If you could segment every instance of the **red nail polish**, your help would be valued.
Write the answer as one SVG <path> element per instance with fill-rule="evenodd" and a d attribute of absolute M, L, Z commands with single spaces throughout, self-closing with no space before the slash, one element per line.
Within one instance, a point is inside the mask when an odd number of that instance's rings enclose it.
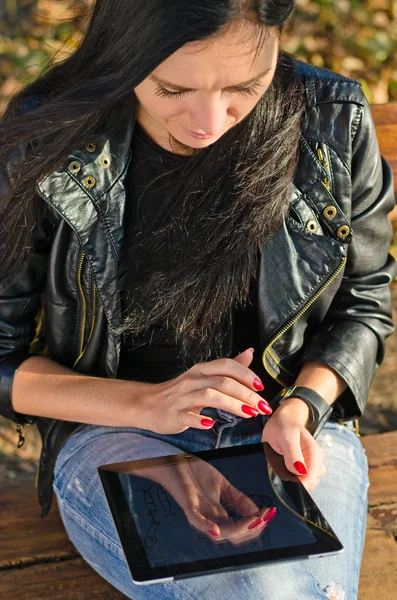
<path fill-rule="evenodd" d="M 201 420 L 201 424 L 204 426 L 208 426 L 209 427 L 214 425 L 215 421 L 212 421 L 214 420 L 207 418 L 205 418 Z"/>
<path fill-rule="evenodd" d="M 269 521 L 273 519 L 277 512 L 277 509 L 274 507 L 269 510 L 269 511 L 263 519 L 263 521 L 265 524 L 269 522 Z"/>
<path fill-rule="evenodd" d="M 253 380 L 253 386 L 256 390 L 261 391 L 265 390 L 264 389 L 264 386 L 262 382 L 257 378 Z"/>
<path fill-rule="evenodd" d="M 249 531 L 250 530 L 257 527 L 264 522 L 261 520 L 263 519 L 259 519 L 253 523 L 252 524 L 248 526 Z"/>
<path fill-rule="evenodd" d="M 298 461 L 293 462 L 295 469 L 300 473 L 298 474 L 307 475 L 307 470 L 305 466 L 302 462 Z"/>
<path fill-rule="evenodd" d="M 208 533 L 214 536 L 219 537 L 220 534 L 217 531 L 213 530 L 208 530 Z"/>
<path fill-rule="evenodd" d="M 261 400 L 261 401 L 258 402 L 258 408 L 263 412 L 264 412 L 269 415 L 270 413 L 271 415 L 273 411 L 272 409 L 268 403 Z"/>
<path fill-rule="evenodd" d="M 243 404 L 241 408 L 242 412 L 252 416 L 256 416 L 259 414 L 258 411 L 250 406 Z"/>

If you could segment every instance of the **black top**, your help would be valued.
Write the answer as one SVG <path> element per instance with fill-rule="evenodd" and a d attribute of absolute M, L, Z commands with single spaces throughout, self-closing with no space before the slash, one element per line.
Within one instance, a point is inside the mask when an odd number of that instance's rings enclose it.
<path fill-rule="evenodd" d="M 125 217 L 125 227 L 127 231 L 135 225 L 138 217 L 142 223 L 147 222 L 161 200 L 161 189 L 172 181 L 172 175 L 164 174 L 171 168 L 180 166 L 191 157 L 175 154 L 160 147 L 147 135 L 137 122 L 131 144 L 132 156 L 126 180 L 127 203 Z M 174 378 L 184 371 L 177 346 L 169 331 L 162 327 L 156 326 L 135 339 L 134 345 L 129 341 L 122 342 L 119 368 L 117 378 L 157 383 Z M 255 348 L 254 359 L 249 367 L 260 377 L 264 374 L 264 368 L 260 359 L 260 347 L 257 330 L 256 288 L 253 284 L 249 304 L 244 308 L 235 309 L 232 318 L 233 329 L 232 339 L 233 349 L 229 357 L 233 357 L 250 346 Z M 122 301 L 122 310 L 126 311 L 125 297 Z"/>

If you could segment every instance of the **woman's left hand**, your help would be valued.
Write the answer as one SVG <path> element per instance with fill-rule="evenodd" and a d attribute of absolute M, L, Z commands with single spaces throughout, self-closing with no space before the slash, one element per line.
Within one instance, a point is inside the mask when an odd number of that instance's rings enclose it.
<path fill-rule="evenodd" d="M 319 482 L 321 478 L 326 472 L 323 450 L 305 427 L 308 415 L 308 406 L 302 401 L 295 398 L 289 398 L 272 414 L 263 430 L 262 442 L 268 442 L 275 452 L 283 456 L 287 469 L 292 473 L 298 475 L 302 483 L 308 491 L 312 490 Z M 306 467 L 307 475 L 301 474 L 296 467 L 297 462 Z"/>

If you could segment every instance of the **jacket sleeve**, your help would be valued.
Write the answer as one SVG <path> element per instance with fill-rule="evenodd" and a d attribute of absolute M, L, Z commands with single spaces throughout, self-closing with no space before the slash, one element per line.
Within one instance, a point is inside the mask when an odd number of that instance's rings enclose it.
<path fill-rule="evenodd" d="M 385 350 L 385 339 L 395 331 L 392 319 L 391 293 L 390 284 L 397 275 L 397 263 L 389 253 L 393 233 L 388 213 L 394 208 L 395 202 L 393 175 L 391 167 L 380 153 L 375 127 L 369 105 L 363 93 L 362 104 L 357 129 L 353 132 L 351 170 L 352 195 L 351 200 L 351 224 L 353 232 L 352 240 L 347 250 L 347 262 L 342 281 L 324 320 L 303 354 L 301 362 L 318 361 L 332 367 L 349 385 L 334 403 L 334 417 L 347 421 L 362 416 L 368 397 L 368 393 L 377 369 L 382 362 Z"/>
<path fill-rule="evenodd" d="M 15 373 L 20 364 L 32 355 L 29 349 L 36 333 L 36 317 L 41 306 L 41 295 L 45 287 L 47 266 L 54 226 L 47 209 L 42 222 L 35 232 L 32 250 L 24 270 L 0 282 L 0 415 L 19 424 L 29 423 L 34 424 L 38 420 L 36 416 L 27 415 L 15 412 L 12 405 L 12 384 Z M 0 192 L 5 180 L 0 177 Z M 37 199 L 42 202 L 41 198 Z"/>

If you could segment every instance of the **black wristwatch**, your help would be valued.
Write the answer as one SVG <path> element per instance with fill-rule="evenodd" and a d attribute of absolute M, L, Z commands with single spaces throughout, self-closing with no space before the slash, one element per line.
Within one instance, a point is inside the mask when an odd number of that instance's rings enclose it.
<path fill-rule="evenodd" d="M 274 410 L 288 398 L 291 397 L 302 399 L 309 407 L 310 411 L 309 421 L 306 425 L 306 429 L 316 438 L 325 424 L 328 420 L 332 412 L 333 408 L 326 402 L 322 396 L 313 390 L 306 387 L 293 385 L 280 391 L 270 403 L 273 409 Z"/>

